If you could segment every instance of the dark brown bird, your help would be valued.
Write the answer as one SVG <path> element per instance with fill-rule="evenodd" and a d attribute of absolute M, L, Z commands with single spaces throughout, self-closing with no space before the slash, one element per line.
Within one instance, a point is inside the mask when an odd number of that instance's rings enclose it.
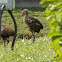
<path fill-rule="evenodd" d="M 7 38 L 11 37 L 9 36 L 14 36 L 15 31 L 13 30 L 14 29 L 9 26 L 10 25 L 3 24 L 5 25 L 1 25 L 1 36 L 4 41 L 4 46 L 6 49 L 6 43 L 5 45 L 6 41 L 4 40 L 7 40 L 7 45 L 9 42 L 9 40 Z"/>
<path fill-rule="evenodd" d="M 24 16 L 24 20 L 26 24 L 27 24 L 29 28 L 32 33 L 33 37 L 33 43 L 35 40 L 35 32 L 39 33 L 41 28 L 42 30 L 43 28 L 43 26 L 41 22 L 35 17 L 28 17 L 28 11 L 29 10 L 25 9 L 21 12 L 23 13 L 18 17 L 21 18 L 19 17 Z"/>

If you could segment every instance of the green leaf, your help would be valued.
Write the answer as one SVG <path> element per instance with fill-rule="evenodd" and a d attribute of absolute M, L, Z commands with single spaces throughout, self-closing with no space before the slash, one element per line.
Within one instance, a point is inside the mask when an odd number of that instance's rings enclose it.
<path fill-rule="evenodd" d="M 40 3 L 41 4 L 42 4 L 47 0 L 41 0 Z"/>
<path fill-rule="evenodd" d="M 52 41 L 54 41 L 54 40 L 59 38 L 62 37 L 62 36 L 52 36 Z"/>
<path fill-rule="evenodd" d="M 48 17 L 49 16 L 51 12 L 47 6 L 46 11 L 46 17 Z"/>

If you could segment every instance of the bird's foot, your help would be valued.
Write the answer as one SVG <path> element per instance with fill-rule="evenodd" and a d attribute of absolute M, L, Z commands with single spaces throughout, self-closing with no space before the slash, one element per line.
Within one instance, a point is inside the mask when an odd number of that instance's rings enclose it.
<path fill-rule="evenodd" d="M 12 45 L 11 48 L 12 51 L 14 49 Z"/>
<path fill-rule="evenodd" d="M 33 34 L 33 44 L 35 40 L 35 36 Z"/>

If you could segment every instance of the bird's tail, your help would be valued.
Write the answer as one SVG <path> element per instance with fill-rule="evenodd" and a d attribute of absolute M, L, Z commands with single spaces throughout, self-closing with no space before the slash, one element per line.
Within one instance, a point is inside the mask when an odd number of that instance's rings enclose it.
<path fill-rule="evenodd" d="M 43 29 L 43 25 L 41 23 L 41 29 Z"/>

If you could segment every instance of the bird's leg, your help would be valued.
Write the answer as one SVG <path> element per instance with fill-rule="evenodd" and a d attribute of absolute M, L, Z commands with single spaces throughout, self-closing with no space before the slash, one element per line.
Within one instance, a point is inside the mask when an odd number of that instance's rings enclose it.
<path fill-rule="evenodd" d="M 3 39 L 4 41 L 4 48 L 6 48 L 6 43 L 5 39 Z"/>
<path fill-rule="evenodd" d="M 33 44 L 35 40 L 35 33 L 33 31 L 32 33 L 33 37 L 32 35 L 33 39 Z"/>
<path fill-rule="evenodd" d="M 8 39 L 4 38 L 3 37 L 4 44 L 4 48 L 6 48 L 7 44 L 6 40 Z"/>
<path fill-rule="evenodd" d="M 7 40 L 7 46 L 9 42 L 9 38 L 5 40 Z"/>
<path fill-rule="evenodd" d="M 4 48 L 6 48 L 5 39 L 4 41 Z"/>
<path fill-rule="evenodd" d="M 7 46 L 9 42 L 9 41 L 8 39 L 7 42 Z"/>

